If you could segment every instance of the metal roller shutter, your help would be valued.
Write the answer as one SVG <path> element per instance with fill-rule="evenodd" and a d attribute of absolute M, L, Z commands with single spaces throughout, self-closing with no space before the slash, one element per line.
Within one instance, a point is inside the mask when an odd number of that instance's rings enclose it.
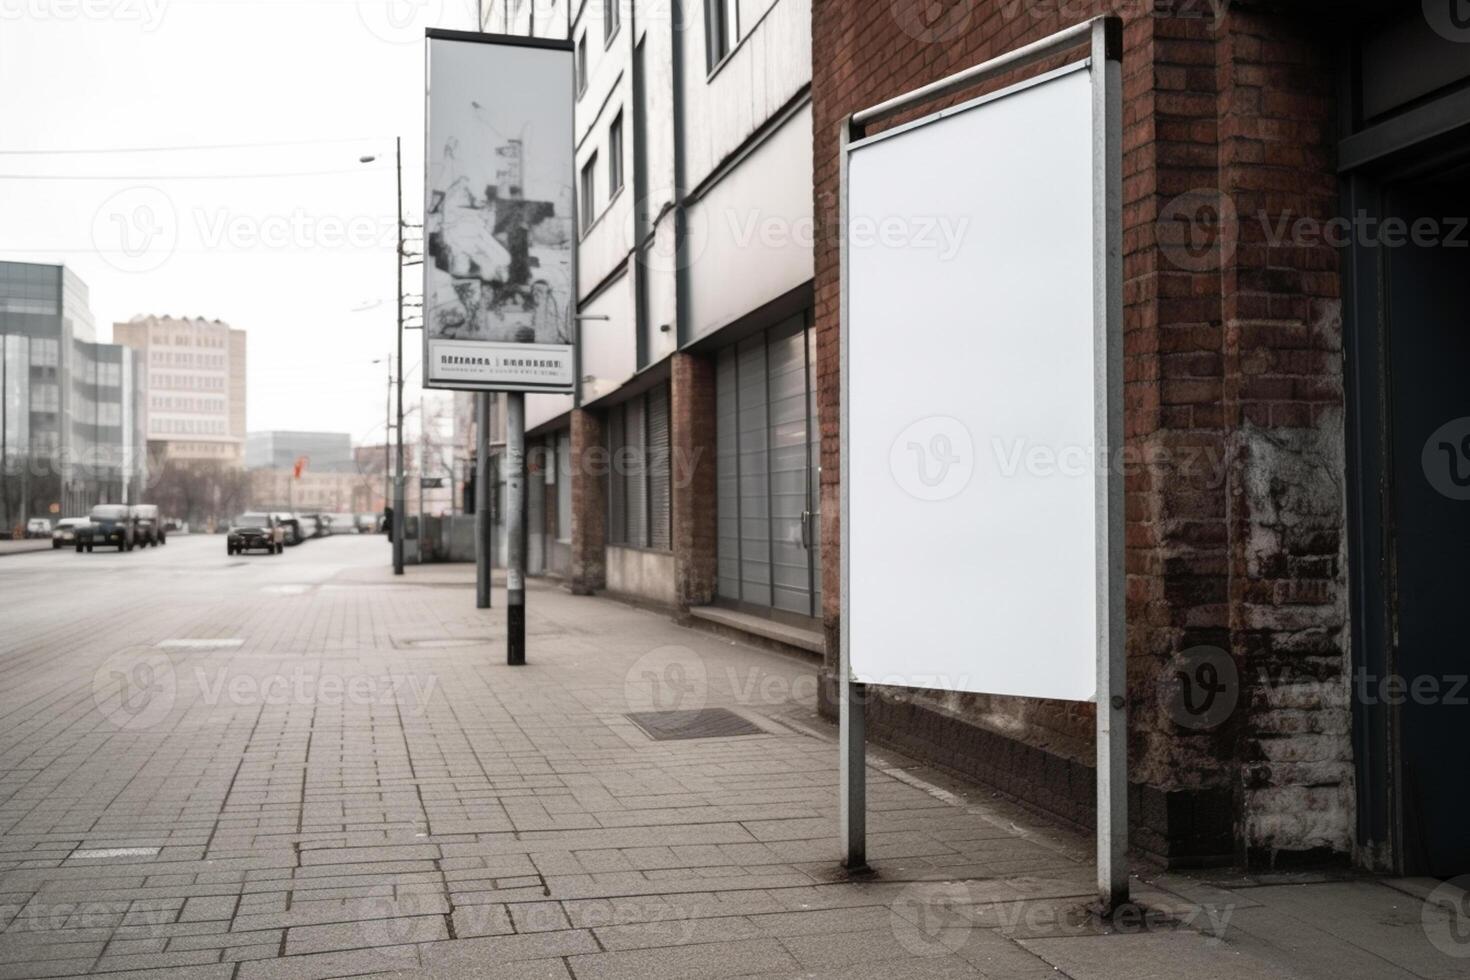
<path fill-rule="evenodd" d="M 635 547 L 649 547 L 648 497 L 646 483 L 646 421 L 645 404 L 643 398 L 634 398 L 624 404 L 624 450 L 618 461 L 625 497 L 626 543 Z"/>
<path fill-rule="evenodd" d="M 647 414 L 647 468 L 649 528 L 649 547 L 661 550 L 671 550 L 671 467 L 670 444 L 670 397 L 667 385 L 661 385 L 648 393 Z"/>

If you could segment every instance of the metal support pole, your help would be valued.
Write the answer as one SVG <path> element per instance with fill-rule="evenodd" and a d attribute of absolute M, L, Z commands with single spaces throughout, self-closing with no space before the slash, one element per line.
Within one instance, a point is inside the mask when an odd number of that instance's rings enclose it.
<path fill-rule="evenodd" d="M 397 181 L 397 244 L 396 257 L 397 279 L 397 347 L 398 369 L 396 386 L 397 402 L 396 453 L 397 468 L 394 487 L 393 563 L 395 576 L 404 574 L 404 539 L 406 519 L 405 492 L 404 419 L 403 396 L 404 375 L 403 282 L 404 231 L 402 195 L 401 137 L 396 137 L 395 142 Z"/>
<path fill-rule="evenodd" d="M 1122 344 L 1123 338 L 1122 265 L 1122 146 L 1121 20 L 1110 16 L 1091 22 L 1091 62 L 1093 110 L 1094 304 L 1096 385 L 1099 393 L 1095 418 L 1095 439 L 1104 465 L 1097 467 L 1098 527 L 1097 594 L 1096 769 L 1097 773 L 1096 866 L 1100 913 L 1110 915 L 1129 900 L 1128 849 L 1125 584 L 1124 567 L 1124 483 L 1112 461 L 1124 444 Z"/>
<path fill-rule="evenodd" d="M 506 395 L 507 409 L 507 447 L 506 452 L 507 580 L 508 634 L 507 663 L 512 666 L 525 664 L 524 572 L 525 568 L 527 499 L 525 445 L 525 420 L 524 393 L 512 392 Z"/>
<path fill-rule="evenodd" d="M 839 837 L 842 865 L 851 872 L 866 869 L 865 688 L 853 681 L 850 658 L 849 575 L 849 549 L 844 545 L 840 556 L 841 596 L 840 644 L 837 683 L 839 709 Z M 848 322 L 847 312 L 848 252 L 847 248 L 849 145 L 855 134 L 853 121 L 849 118 L 842 121 L 839 137 L 840 171 L 839 206 L 841 292 L 839 318 L 844 331 Z M 847 527 L 849 474 L 847 394 L 848 360 L 844 333 L 840 354 L 841 401 L 844 406 L 840 421 L 841 459 L 841 521 Z"/>
<path fill-rule="evenodd" d="M 475 394 L 476 408 L 476 463 L 475 496 L 476 584 L 476 604 L 479 609 L 491 609 L 492 581 L 492 543 L 493 525 L 490 512 L 490 483 L 491 479 L 490 454 L 490 395 L 479 391 Z"/>

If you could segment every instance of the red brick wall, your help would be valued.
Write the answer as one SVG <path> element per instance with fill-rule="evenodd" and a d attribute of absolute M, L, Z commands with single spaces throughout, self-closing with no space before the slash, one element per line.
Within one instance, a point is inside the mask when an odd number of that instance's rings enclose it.
<path fill-rule="evenodd" d="M 1345 705 L 1294 690 L 1293 677 L 1334 679 L 1346 668 L 1339 289 L 1333 252 L 1264 240 L 1283 215 L 1333 216 L 1331 43 L 1315 25 L 1232 8 L 1216 23 L 1207 5 L 1177 5 L 1180 16 L 1148 15 L 1164 5 L 1123 5 L 1125 370 L 1130 761 L 1134 778 L 1153 787 L 1232 793 L 1239 852 L 1347 848 L 1352 802 Z M 838 134 L 844 116 L 1087 18 L 1085 5 L 966 0 L 927 8 L 940 16 L 926 25 L 919 6 L 876 0 L 815 0 L 813 15 L 816 214 L 816 318 L 823 469 L 824 620 L 832 669 L 841 628 L 839 587 Z M 1020 699 L 891 693 L 1084 763 L 1092 745 L 1092 706 Z M 1169 695 L 1178 689 L 1174 655 L 1202 643 L 1225 650 L 1239 681 L 1222 696 L 1238 703 L 1218 717 L 1181 719 Z M 1211 216 L 1223 209 L 1242 218 L 1218 226 Z M 1288 681 L 1262 689 L 1262 669 Z"/>
<path fill-rule="evenodd" d="M 586 595 L 606 587 L 606 475 L 608 463 L 601 416 L 587 409 L 574 409 L 571 414 L 572 523 L 571 550 L 571 588 L 574 594 Z"/>
<path fill-rule="evenodd" d="M 676 599 L 679 609 L 713 603 L 717 586 L 717 505 L 715 371 L 713 358 L 699 353 L 681 352 L 673 356 L 671 370 L 671 433 L 672 539 L 675 562 Z"/>

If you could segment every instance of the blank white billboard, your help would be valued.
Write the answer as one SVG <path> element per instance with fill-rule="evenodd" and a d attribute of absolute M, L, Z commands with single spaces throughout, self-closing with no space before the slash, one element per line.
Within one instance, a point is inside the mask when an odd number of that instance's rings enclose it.
<path fill-rule="evenodd" d="M 1099 646 L 1098 605 L 1109 573 L 1098 531 L 1108 503 L 1099 490 L 1099 420 L 1106 417 L 1106 378 L 1095 330 L 1094 137 L 1091 77 L 1086 63 L 853 144 L 849 158 L 846 236 L 847 452 L 847 631 L 853 680 L 867 683 L 1076 700 L 1095 697 Z"/>

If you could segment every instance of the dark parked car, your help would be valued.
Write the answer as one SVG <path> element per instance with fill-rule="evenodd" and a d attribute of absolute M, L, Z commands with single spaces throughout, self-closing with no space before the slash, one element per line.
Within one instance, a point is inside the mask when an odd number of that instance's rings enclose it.
<path fill-rule="evenodd" d="M 227 534 L 227 555 L 243 554 L 246 550 L 263 550 L 275 555 L 284 551 L 284 530 L 273 514 L 262 513 L 246 513 L 234 519 L 230 524 Z"/>
<path fill-rule="evenodd" d="M 301 543 L 305 538 L 301 523 L 296 515 L 288 512 L 278 512 L 270 515 L 283 529 L 285 545 L 293 546 Z"/>
<path fill-rule="evenodd" d="M 139 545 L 144 546 L 166 544 L 166 531 L 161 520 L 157 505 L 133 505 L 131 512 L 135 525 L 135 531 Z"/>
<path fill-rule="evenodd" d="M 77 551 L 91 552 L 96 547 L 117 547 L 119 551 L 132 551 L 136 542 L 136 532 L 133 518 L 127 505 L 117 504 L 103 504 L 92 507 L 87 524 L 77 528 L 75 538 Z"/>

